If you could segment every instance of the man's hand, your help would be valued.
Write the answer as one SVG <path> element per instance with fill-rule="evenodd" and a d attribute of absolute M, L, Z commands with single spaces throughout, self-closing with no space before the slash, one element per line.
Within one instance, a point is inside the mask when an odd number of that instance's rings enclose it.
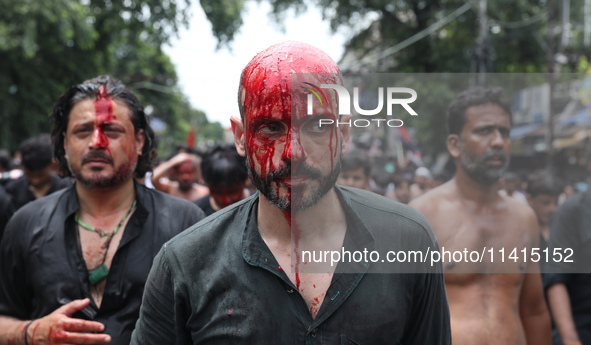
<path fill-rule="evenodd" d="M 28 328 L 26 336 L 30 345 L 59 344 L 102 344 L 111 342 L 111 337 L 106 334 L 96 334 L 94 333 L 104 331 L 104 325 L 98 322 L 72 318 L 71 317 L 74 313 L 87 307 L 91 303 L 89 299 L 73 301 L 57 309 L 50 314 L 44 317 L 33 321 Z"/>

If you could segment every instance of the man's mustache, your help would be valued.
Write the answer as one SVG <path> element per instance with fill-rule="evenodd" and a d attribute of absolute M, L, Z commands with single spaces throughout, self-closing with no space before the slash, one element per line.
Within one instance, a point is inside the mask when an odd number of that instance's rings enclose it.
<path fill-rule="evenodd" d="M 482 159 L 482 163 L 483 162 L 493 157 L 494 156 L 499 156 L 503 163 L 507 161 L 507 155 L 500 149 L 494 149 L 489 152 L 487 152 L 483 155 Z"/>
<path fill-rule="evenodd" d="M 82 160 L 82 164 L 85 164 L 93 160 L 98 160 L 98 159 L 107 161 L 111 164 L 113 164 L 113 158 L 104 152 L 100 151 L 93 151 L 83 156 Z"/>
<path fill-rule="evenodd" d="M 311 178 L 322 178 L 323 176 L 320 170 L 300 164 L 294 167 L 291 163 L 287 163 L 283 168 L 269 172 L 267 179 L 269 180 L 285 178 L 290 177 L 293 175 L 298 176 L 305 176 Z"/>

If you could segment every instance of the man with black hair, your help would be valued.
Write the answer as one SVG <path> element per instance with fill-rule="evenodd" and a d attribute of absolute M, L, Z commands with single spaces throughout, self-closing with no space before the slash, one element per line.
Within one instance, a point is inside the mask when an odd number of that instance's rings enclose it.
<path fill-rule="evenodd" d="M 447 115 L 448 127 L 447 147 L 456 164 L 456 176 L 451 180 L 414 200 L 409 204 L 424 214 L 432 225 L 441 247 L 448 251 L 484 252 L 493 249 L 495 256 L 474 262 L 473 256 L 466 260 L 448 259 L 444 265 L 446 289 L 450 307 L 453 343 L 459 345 L 470 344 L 491 345 L 495 344 L 530 345 L 550 344 L 550 321 L 544 298 L 538 264 L 531 261 L 515 260 L 500 257 L 499 251 L 503 249 L 509 251 L 514 248 L 530 253 L 532 248 L 539 248 L 539 231 L 535 215 L 529 207 L 511 198 L 499 195 L 497 184 L 509 164 L 511 119 L 510 109 L 501 89 L 476 87 L 460 93 L 450 104 Z"/>
<path fill-rule="evenodd" d="M 535 172 L 529 176 L 526 193 L 527 202 L 535 213 L 537 218 L 540 230 L 540 248 L 543 249 L 547 248 L 547 244 L 550 236 L 550 221 L 558 206 L 558 199 L 563 190 L 563 186 L 551 172 L 543 170 Z"/>
<path fill-rule="evenodd" d="M 138 315 L 144 286 L 154 257 L 164 243 L 203 217 L 203 212 L 193 204 L 144 187 L 136 183 L 132 176 L 142 177 L 152 166 L 154 137 L 141 104 L 134 94 L 118 81 L 107 76 L 101 76 L 72 87 L 57 100 L 52 111 L 54 152 L 62 175 L 75 177 L 76 185 L 24 206 L 9 220 L 0 249 L 0 343 L 5 344 L 129 344 L 131 333 Z"/>
<path fill-rule="evenodd" d="M 211 194 L 198 199 L 194 203 L 204 211 L 206 215 L 210 215 L 219 210 L 250 196 L 250 192 L 245 188 L 245 184 L 248 174 L 244 157 L 240 156 L 234 146 L 220 146 L 215 147 L 205 155 L 201 165 L 203 177 Z"/>
<path fill-rule="evenodd" d="M 367 156 L 358 151 L 352 151 L 343 155 L 341 161 L 341 171 L 337 180 L 338 185 L 353 187 L 361 189 L 370 190 L 370 181 L 371 165 Z"/>
<path fill-rule="evenodd" d="M 591 344 L 591 231 L 591 189 L 577 194 L 568 198 L 558 208 L 554 214 L 550 223 L 550 237 L 548 245 L 548 250 L 551 255 L 557 252 L 562 252 L 569 257 L 562 260 L 550 260 L 545 266 L 544 283 L 555 326 L 553 345 L 587 345 Z M 587 148 L 587 170 L 591 176 L 591 144 Z"/>
<path fill-rule="evenodd" d="M 20 146 L 20 150 L 22 157 L 22 162 L 24 175 L 14 180 L 7 183 L 6 190 L 12 197 L 15 209 L 18 209 L 30 202 L 72 185 L 69 179 L 62 179 L 53 173 L 51 165 L 53 156 L 51 144 L 51 140 L 47 134 L 25 140 Z"/>

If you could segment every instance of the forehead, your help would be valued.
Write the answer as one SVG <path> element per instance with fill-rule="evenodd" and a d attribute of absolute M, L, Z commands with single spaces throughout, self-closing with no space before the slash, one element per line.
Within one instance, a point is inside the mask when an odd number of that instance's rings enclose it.
<path fill-rule="evenodd" d="M 493 125 L 510 128 L 511 126 L 511 122 L 510 115 L 499 105 L 492 103 L 473 106 L 467 108 L 465 114 L 465 120 L 464 128 L 470 128 Z"/>
<path fill-rule="evenodd" d="M 187 172 L 191 172 L 195 171 L 195 168 L 191 162 L 182 162 L 178 167 L 178 171 Z"/>
<path fill-rule="evenodd" d="M 301 97 L 294 97 L 293 91 L 301 91 L 292 84 L 292 74 L 317 74 L 322 73 L 336 75 L 340 72 L 335 62 L 321 50 L 307 45 L 294 42 L 288 42 L 271 47 L 255 56 L 244 70 L 241 79 L 239 100 L 244 108 L 244 117 L 250 119 L 265 117 L 287 120 L 291 118 L 292 105 L 296 105 Z M 318 85 L 325 83 L 335 83 L 334 77 L 333 80 L 317 80 L 311 81 Z"/>
<path fill-rule="evenodd" d="M 69 118 L 68 127 L 69 128 L 74 125 L 86 122 L 100 122 L 107 123 L 116 122 L 125 125 L 133 125 L 131 118 L 131 110 L 125 102 L 119 100 L 108 98 L 111 102 L 111 109 L 106 113 L 102 110 L 97 111 L 96 100 L 87 98 L 76 103 L 71 109 Z"/>

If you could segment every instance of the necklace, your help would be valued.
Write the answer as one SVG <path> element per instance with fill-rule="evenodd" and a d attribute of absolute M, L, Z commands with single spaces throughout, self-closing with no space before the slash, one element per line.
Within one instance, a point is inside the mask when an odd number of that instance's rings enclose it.
<path fill-rule="evenodd" d="M 95 285 L 102 280 L 108 276 L 109 271 L 104 263 L 109 249 L 112 237 L 116 234 L 121 226 L 132 212 L 136 205 L 136 199 L 132 204 L 129 209 L 121 220 L 111 233 L 108 233 L 103 230 L 99 228 L 96 228 L 83 222 L 79 220 L 78 211 L 75 215 L 75 221 L 83 228 L 90 231 L 97 232 L 100 237 L 105 237 L 102 247 L 106 247 L 102 262 L 96 269 L 89 271 L 89 280 L 91 285 Z"/>

